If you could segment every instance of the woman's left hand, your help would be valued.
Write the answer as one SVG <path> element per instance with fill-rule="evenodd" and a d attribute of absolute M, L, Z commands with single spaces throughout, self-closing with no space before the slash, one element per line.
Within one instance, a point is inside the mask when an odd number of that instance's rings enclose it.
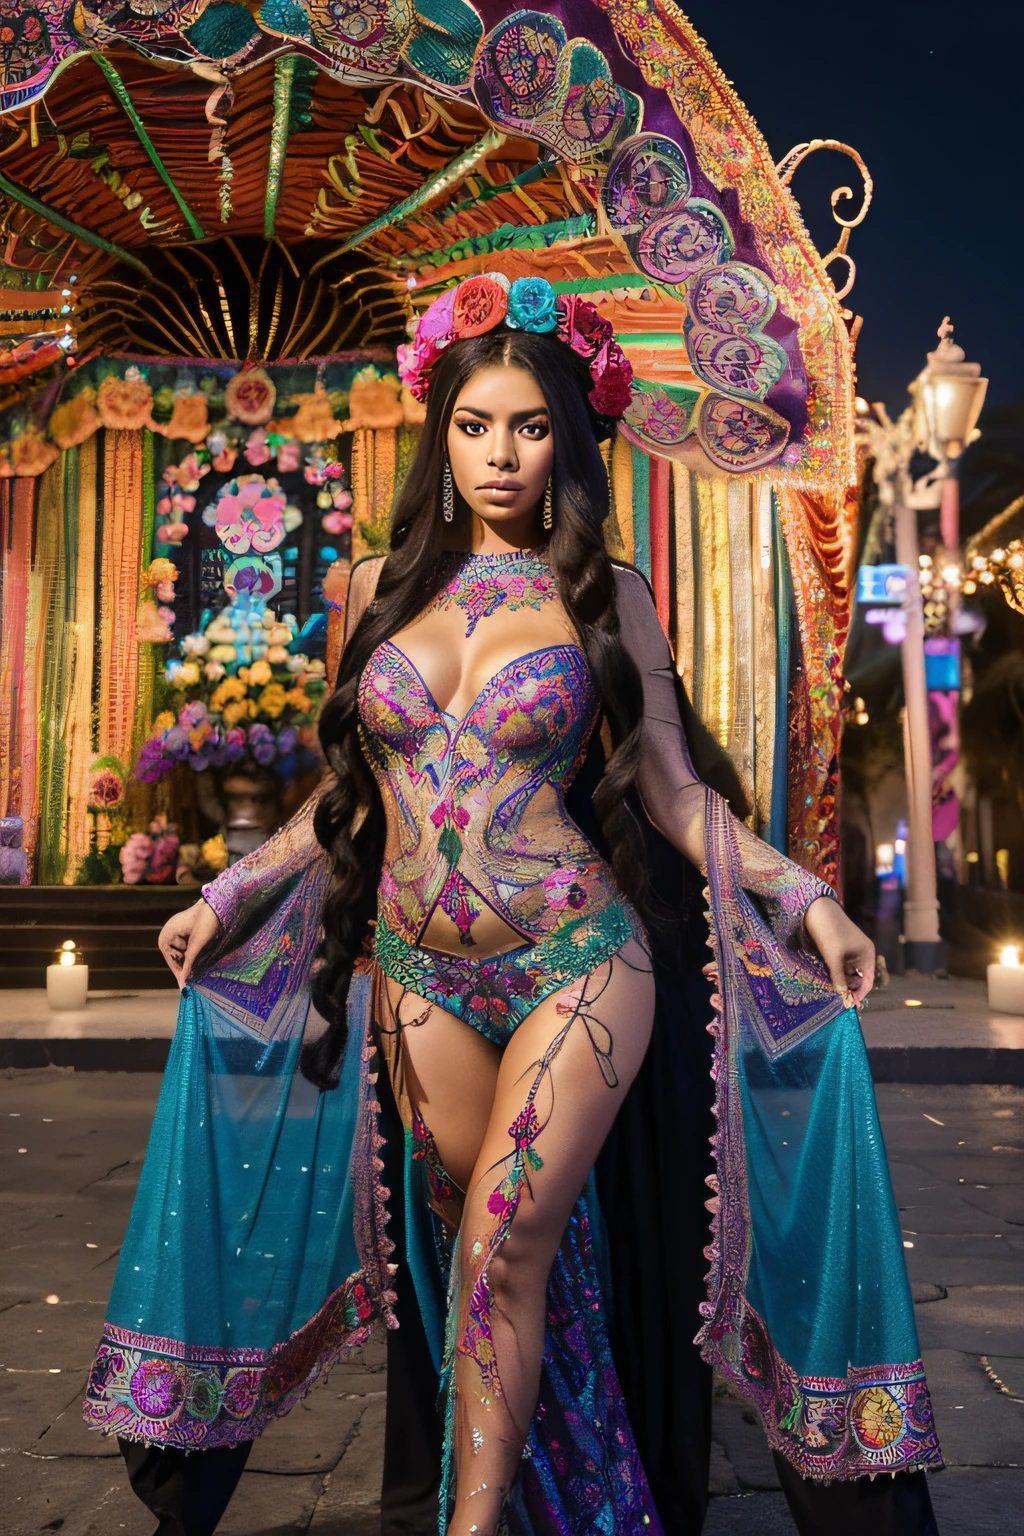
<path fill-rule="evenodd" d="M 875 972 L 875 949 L 870 939 L 851 921 L 837 901 L 829 897 L 818 897 L 807 909 L 804 919 L 805 930 L 816 946 L 829 971 L 833 984 L 848 1006 L 858 1005 L 864 1000 L 874 984 Z"/>

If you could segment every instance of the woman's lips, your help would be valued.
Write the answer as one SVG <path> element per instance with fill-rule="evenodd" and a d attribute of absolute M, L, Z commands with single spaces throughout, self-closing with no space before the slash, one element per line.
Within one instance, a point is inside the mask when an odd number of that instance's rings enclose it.
<path fill-rule="evenodd" d="M 487 482 L 478 488 L 480 494 L 486 499 L 495 504 L 510 505 L 525 488 L 520 482 L 511 480 Z"/>

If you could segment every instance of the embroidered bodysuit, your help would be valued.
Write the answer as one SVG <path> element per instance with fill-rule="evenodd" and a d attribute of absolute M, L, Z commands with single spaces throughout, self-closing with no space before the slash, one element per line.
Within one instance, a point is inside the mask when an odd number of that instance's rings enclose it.
<path fill-rule="evenodd" d="M 584 654 L 574 642 L 541 647 L 512 660 L 489 678 L 461 719 L 440 708 L 416 667 L 394 641 L 376 648 L 363 673 L 358 693 L 361 744 L 382 791 L 388 831 L 379 896 L 376 953 L 384 972 L 471 1022 L 500 1043 L 542 997 L 584 974 L 641 930 L 605 864 L 565 810 L 563 793 L 584 756 L 597 713 L 597 699 Z M 469 556 L 437 602 L 467 607 L 470 632 L 498 606 L 535 605 L 555 597 L 547 563 L 528 553 L 505 556 Z M 480 951 L 473 924 L 488 910 L 512 931 L 510 943 L 498 954 Z M 452 926 L 457 952 L 423 940 L 431 928 Z M 431 923 L 439 909 L 451 923 Z"/>

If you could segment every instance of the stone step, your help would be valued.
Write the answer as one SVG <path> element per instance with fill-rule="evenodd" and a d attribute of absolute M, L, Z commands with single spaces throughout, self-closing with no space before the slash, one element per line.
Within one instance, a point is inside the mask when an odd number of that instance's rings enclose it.
<path fill-rule="evenodd" d="M 113 886 L 107 887 L 0 887 L 0 990 L 44 985 L 46 968 L 64 941 L 74 939 L 90 969 L 91 990 L 165 988 L 174 984 L 157 948 L 158 933 L 170 916 L 195 902 L 199 892 L 195 886 L 138 887 Z"/>

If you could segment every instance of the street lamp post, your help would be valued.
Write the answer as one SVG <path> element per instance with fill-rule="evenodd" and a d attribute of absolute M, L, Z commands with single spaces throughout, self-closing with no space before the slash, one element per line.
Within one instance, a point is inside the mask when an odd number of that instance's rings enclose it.
<path fill-rule="evenodd" d="M 907 968 L 931 975 L 946 962 L 939 929 L 939 908 L 933 830 L 933 772 L 924 645 L 924 616 L 919 574 L 918 509 L 914 502 L 908 465 L 900 463 L 894 511 L 894 529 L 897 562 L 906 568 L 905 629 L 901 652 L 905 707 L 903 728 L 907 798 L 906 895 L 904 906 L 904 963 Z"/>
<path fill-rule="evenodd" d="M 868 423 L 881 501 L 892 508 L 897 562 L 906 569 L 905 630 L 901 651 L 905 701 L 904 741 L 908 812 L 904 928 L 906 968 L 929 974 L 944 964 L 945 952 L 940 936 L 933 817 L 933 762 L 925 652 L 925 622 L 921 586 L 918 511 L 932 506 L 940 509 L 941 540 L 955 562 L 958 558 L 959 536 L 958 486 L 952 467 L 973 434 L 988 386 L 978 364 L 966 363 L 964 351 L 952 341 L 952 326 L 947 316 L 938 332 L 939 344 L 910 388 L 913 403 L 896 422 L 890 422 L 883 407 L 875 407 L 876 424 Z M 938 460 L 939 468 L 915 486 L 909 469 L 915 449 L 922 449 Z"/>

